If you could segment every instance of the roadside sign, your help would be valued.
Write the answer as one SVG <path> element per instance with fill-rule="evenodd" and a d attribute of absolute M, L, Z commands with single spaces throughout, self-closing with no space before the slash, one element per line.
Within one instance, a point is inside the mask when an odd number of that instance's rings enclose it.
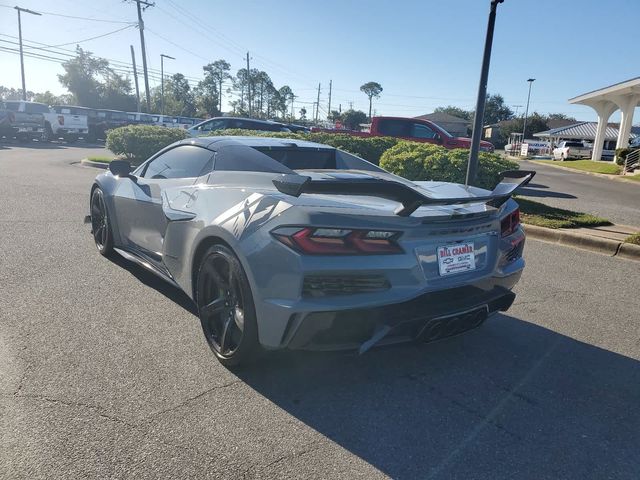
<path fill-rule="evenodd" d="M 529 144 L 527 143 L 522 143 L 521 147 L 520 156 L 527 156 L 528 154 Z"/>

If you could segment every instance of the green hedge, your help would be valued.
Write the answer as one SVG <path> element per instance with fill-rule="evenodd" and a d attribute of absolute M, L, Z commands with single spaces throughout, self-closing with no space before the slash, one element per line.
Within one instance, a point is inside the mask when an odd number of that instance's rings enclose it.
<path fill-rule="evenodd" d="M 381 157 L 380 166 L 393 173 L 411 180 L 424 181 L 428 180 L 461 183 L 465 183 L 469 151 L 464 149 L 449 150 L 436 145 L 412 142 L 400 142 L 395 146 L 389 149 Z M 477 179 L 474 185 L 487 189 L 493 189 L 500 179 L 500 172 L 507 170 L 514 170 L 519 168 L 518 163 L 503 158 L 497 154 L 481 152 L 479 156 L 479 165 Z"/>
<path fill-rule="evenodd" d="M 638 149 L 637 147 L 633 148 L 632 147 L 628 147 L 626 148 L 617 148 L 615 151 L 615 159 L 617 164 L 620 165 L 624 165 L 627 155 L 633 151 Z"/>
<path fill-rule="evenodd" d="M 370 162 L 375 164 L 379 164 L 380 158 L 385 151 L 398 143 L 399 139 L 388 137 L 363 137 L 353 136 L 346 134 L 338 134 L 321 132 L 303 133 L 271 132 L 237 129 L 228 129 L 215 132 L 216 135 L 245 136 L 255 136 L 281 138 L 287 138 L 310 141 L 328 145 L 344 150 L 365 159 Z"/>
<path fill-rule="evenodd" d="M 113 129 L 108 132 L 107 136 L 106 147 L 115 154 L 138 162 L 142 162 L 163 148 L 177 141 L 188 138 L 189 134 L 184 129 L 155 126 L 131 125 Z"/>

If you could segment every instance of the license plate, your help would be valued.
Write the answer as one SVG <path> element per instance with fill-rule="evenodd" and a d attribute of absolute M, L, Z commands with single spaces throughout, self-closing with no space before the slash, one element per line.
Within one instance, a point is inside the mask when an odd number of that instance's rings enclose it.
<path fill-rule="evenodd" d="M 437 255 L 439 271 L 440 275 L 443 276 L 466 272 L 475 270 L 476 266 L 475 261 L 475 253 L 474 242 L 469 243 L 462 243 L 458 244 L 441 246 L 437 248 Z"/>

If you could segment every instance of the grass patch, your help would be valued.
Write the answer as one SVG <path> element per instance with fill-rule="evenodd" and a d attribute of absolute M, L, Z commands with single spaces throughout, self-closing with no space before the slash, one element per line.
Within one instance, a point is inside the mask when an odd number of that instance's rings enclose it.
<path fill-rule="evenodd" d="M 102 163 L 109 163 L 116 158 L 112 157 L 106 156 L 90 156 L 86 158 L 90 161 Z"/>
<path fill-rule="evenodd" d="M 612 223 L 605 219 L 589 214 L 552 207 L 523 198 L 517 198 L 516 200 L 520 206 L 521 218 L 524 223 L 544 227 L 556 229 L 559 228 L 572 228 L 589 227 L 611 225 Z"/>
<path fill-rule="evenodd" d="M 628 243 L 638 245 L 640 245 L 640 233 L 636 233 L 629 236 L 625 239 L 625 242 Z"/>
<path fill-rule="evenodd" d="M 626 180 L 640 182 L 640 175 L 626 175 L 621 178 L 624 178 Z"/>
<path fill-rule="evenodd" d="M 604 162 L 588 160 L 577 160 L 560 162 L 556 162 L 552 160 L 535 160 L 535 162 L 545 164 L 559 164 L 560 166 L 583 171 L 614 175 L 620 175 L 621 167 L 611 162 Z"/>

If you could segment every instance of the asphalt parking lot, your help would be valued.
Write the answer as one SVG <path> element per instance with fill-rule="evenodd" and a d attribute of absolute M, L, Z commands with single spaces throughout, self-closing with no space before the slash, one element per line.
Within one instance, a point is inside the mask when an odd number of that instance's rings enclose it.
<path fill-rule="evenodd" d="M 210 353 L 188 298 L 139 268 L 100 257 L 82 220 L 87 211 L 88 191 L 96 170 L 70 164 L 89 154 L 103 154 L 102 149 L 63 145 L 46 148 L 0 146 L 0 478 L 437 478 L 636 479 L 640 477 L 640 267 L 638 263 L 529 240 L 525 254 L 528 264 L 513 308 L 470 333 L 433 344 L 376 349 L 364 355 L 284 353 L 269 356 L 253 367 L 234 374 L 220 366 Z"/>
<path fill-rule="evenodd" d="M 528 197 L 532 200 L 544 203 L 556 207 L 598 215 L 618 224 L 640 227 L 640 182 L 615 180 L 546 165 L 540 163 L 523 160 L 519 162 L 522 169 L 535 170 L 537 175 L 526 188 L 522 189 L 520 195 Z M 561 167 L 562 162 L 556 162 Z"/>

